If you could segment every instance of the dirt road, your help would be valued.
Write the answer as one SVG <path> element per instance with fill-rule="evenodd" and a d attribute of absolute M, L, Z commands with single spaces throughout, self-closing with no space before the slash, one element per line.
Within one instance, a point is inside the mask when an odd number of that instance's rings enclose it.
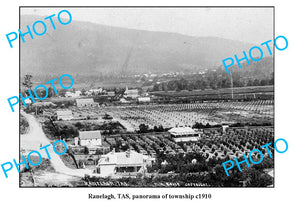
<path fill-rule="evenodd" d="M 37 150 L 38 151 L 39 150 L 41 145 L 44 146 L 51 143 L 50 142 L 48 138 L 47 138 L 42 129 L 41 125 L 36 119 L 33 115 L 27 114 L 23 111 L 21 111 L 21 114 L 25 117 L 29 124 L 29 130 L 27 134 L 23 135 L 21 135 L 21 149 L 25 149 L 25 151 Z M 53 150 L 52 145 L 47 148 L 51 157 L 50 161 L 56 172 L 68 175 L 79 177 L 84 177 L 85 174 L 91 174 L 92 172 L 91 170 L 85 169 L 71 169 L 65 166 L 61 159 L 60 158 Z M 40 150 L 42 151 L 39 151 L 44 158 L 48 158 L 46 153 L 44 150 Z"/>

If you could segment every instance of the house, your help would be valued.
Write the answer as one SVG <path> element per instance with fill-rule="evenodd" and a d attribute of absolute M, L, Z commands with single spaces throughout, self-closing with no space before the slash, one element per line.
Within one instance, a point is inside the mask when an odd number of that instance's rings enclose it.
<path fill-rule="evenodd" d="M 109 97 L 114 97 L 115 96 L 115 92 L 113 91 L 108 91 L 107 94 Z"/>
<path fill-rule="evenodd" d="M 92 94 L 92 92 L 90 91 L 85 91 L 84 94 L 86 96 L 91 96 Z"/>
<path fill-rule="evenodd" d="M 129 90 L 127 86 L 126 89 L 124 93 L 124 97 L 126 98 L 130 98 L 135 99 L 139 97 L 138 90 L 137 89 L 133 89 Z"/>
<path fill-rule="evenodd" d="M 79 145 L 84 146 L 101 146 L 102 144 L 101 134 L 100 131 L 79 131 Z"/>
<path fill-rule="evenodd" d="M 138 102 L 143 103 L 151 102 L 150 101 L 150 97 L 139 97 L 138 100 Z"/>
<path fill-rule="evenodd" d="M 226 131 L 229 127 L 229 125 L 227 124 L 222 124 L 222 127 L 223 133 L 226 133 Z"/>
<path fill-rule="evenodd" d="M 76 101 L 77 107 L 99 107 L 99 104 L 94 102 L 93 98 L 87 98 L 83 99 L 76 99 Z"/>
<path fill-rule="evenodd" d="M 82 92 L 78 90 L 79 91 L 75 91 L 75 96 L 73 97 L 80 97 L 82 94 Z"/>
<path fill-rule="evenodd" d="M 73 93 L 69 91 L 68 90 L 65 94 L 65 97 L 75 97 L 75 93 Z"/>
<path fill-rule="evenodd" d="M 71 110 L 59 110 L 56 112 L 57 116 L 57 120 L 71 120 L 73 119 L 73 115 Z"/>
<path fill-rule="evenodd" d="M 35 102 L 35 103 L 31 105 L 34 107 L 56 107 L 57 105 L 51 102 Z"/>
<path fill-rule="evenodd" d="M 29 99 L 25 99 L 25 104 L 28 105 L 32 104 L 32 101 Z"/>
<path fill-rule="evenodd" d="M 80 97 L 81 93 L 82 95 L 81 91 L 75 91 L 75 93 L 68 91 L 65 93 L 65 97 L 72 97 L 73 98 Z"/>
<path fill-rule="evenodd" d="M 90 89 L 89 92 L 93 95 L 97 95 L 101 93 L 102 93 L 103 89 L 101 88 L 97 89 Z"/>
<path fill-rule="evenodd" d="M 141 154 L 131 150 L 129 150 L 125 152 L 117 152 L 113 151 L 105 155 L 102 155 L 98 162 L 98 164 L 96 168 L 96 173 L 100 174 L 103 176 L 110 176 L 112 175 L 126 173 L 126 174 L 131 173 L 140 173 L 145 171 L 147 165 L 151 165 L 154 159 L 149 156 Z"/>
<path fill-rule="evenodd" d="M 125 98 L 121 98 L 120 101 L 120 103 L 126 104 L 124 103 L 128 103 L 130 102 L 125 99 Z"/>
<path fill-rule="evenodd" d="M 200 134 L 196 132 L 196 131 L 189 127 L 177 127 L 169 130 L 168 131 L 171 135 L 171 136 L 175 142 L 196 142 L 200 138 Z"/>

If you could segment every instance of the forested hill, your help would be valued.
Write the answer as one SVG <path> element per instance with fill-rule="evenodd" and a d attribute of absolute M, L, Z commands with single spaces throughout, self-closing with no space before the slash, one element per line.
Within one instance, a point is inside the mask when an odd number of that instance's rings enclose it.
<path fill-rule="evenodd" d="M 221 65 L 223 59 L 248 49 L 255 45 L 232 40 L 213 37 L 193 37 L 174 33 L 146 31 L 107 26 L 86 22 L 73 21 L 67 25 L 61 25 L 55 20 L 57 30 L 53 30 L 51 24 L 47 22 L 47 33 L 42 36 L 35 36 L 32 41 L 28 35 L 25 43 L 21 43 L 21 75 L 28 73 L 35 75 L 54 74 L 59 75 L 63 73 L 93 75 L 97 74 L 106 75 L 134 74 L 178 72 L 190 69 L 201 69 L 209 67 Z M 32 26 L 35 21 L 44 19 L 45 17 L 24 15 L 21 18 L 21 31 L 26 31 L 26 25 Z"/>
<path fill-rule="evenodd" d="M 268 78 L 271 74 L 273 75 L 274 70 L 273 57 L 271 56 L 264 56 L 261 60 L 256 62 L 251 60 L 250 61 L 250 66 L 244 59 L 241 64 L 242 68 L 239 68 L 235 61 L 234 65 L 228 68 L 228 70 L 232 73 L 239 73 L 245 77 L 255 78 L 259 79 Z M 227 73 L 225 70 L 224 66 L 220 66 L 217 70 L 220 72 L 224 72 Z"/>
<path fill-rule="evenodd" d="M 274 85 L 274 76 L 273 61 L 273 57 L 266 57 L 261 60 L 257 62 L 249 62 L 252 64 L 249 65 L 245 62 L 242 63 L 242 67 L 241 69 L 236 65 L 229 68 L 231 74 L 227 74 L 223 66 L 218 67 L 217 71 L 209 71 L 204 74 L 198 74 L 186 76 L 180 76 L 176 79 L 171 80 L 160 83 L 161 82 L 153 82 L 153 91 L 185 90 L 211 89 L 230 88 L 231 86 L 231 76 L 232 78 L 233 87 L 258 86 Z"/>

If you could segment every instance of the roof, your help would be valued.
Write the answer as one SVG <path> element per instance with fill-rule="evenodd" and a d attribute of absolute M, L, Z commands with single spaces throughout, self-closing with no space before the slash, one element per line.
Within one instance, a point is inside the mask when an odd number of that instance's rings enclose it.
<path fill-rule="evenodd" d="M 81 140 L 92 139 L 101 139 L 101 135 L 100 131 L 79 131 L 79 137 Z"/>
<path fill-rule="evenodd" d="M 28 103 L 32 103 L 33 102 L 29 99 L 25 99 L 25 103 L 28 104 Z"/>
<path fill-rule="evenodd" d="M 144 100 L 150 100 L 150 97 L 139 97 L 138 99 L 139 101 Z"/>
<path fill-rule="evenodd" d="M 37 102 L 32 105 L 37 106 L 55 106 L 57 105 L 51 102 Z"/>
<path fill-rule="evenodd" d="M 127 90 L 126 89 L 125 94 L 138 94 L 138 90 L 137 89 L 133 89 L 131 90 Z"/>
<path fill-rule="evenodd" d="M 125 103 L 130 102 L 125 99 L 126 98 L 121 98 L 120 101 L 121 102 Z"/>
<path fill-rule="evenodd" d="M 169 130 L 168 131 L 168 132 L 178 134 L 182 134 L 195 133 L 195 132 L 192 128 L 188 127 L 175 127 L 177 128 L 173 128 Z"/>
<path fill-rule="evenodd" d="M 131 151 L 121 152 L 115 152 L 113 151 L 105 155 L 103 155 L 99 161 L 99 165 L 114 164 L 118 165 L 116 166 L 135 165 L 142 165 L 144 162 L 144 157 L 148 157 L 134 151 L 130 150 Z"/>
<path fill-rule="evenodd" d="M 68 115 L 72 115 L 72 111 L 70 110 L 59 110 L 56 112 L 58 116 Z"/>
<path fill-rule="evenodd" d="M 76 103 L 79 104 L 85 104 L 90 103 L 94 103 L 94 100 L 92 98 L 88 98 L 86 99 L 76 99 Z"/>

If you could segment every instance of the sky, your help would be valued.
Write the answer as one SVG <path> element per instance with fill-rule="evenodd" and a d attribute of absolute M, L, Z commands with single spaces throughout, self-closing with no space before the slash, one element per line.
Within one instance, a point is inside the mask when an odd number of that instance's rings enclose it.
<path fill-rule="evenodd" d="M 21 15 L 38 15 L 47 16 L 55 14 L 64 9 L 68 10 L 72 15 L 73 20 L 84 21 L 106 25 L 120 27 L 153 31 L 172 32 L 191 36 L 206 37 L 212 36 L 251 43 L 258 45 L 273 38 L 273 8 L 269 7 L 235 8 L 206 8 L 201 8 L 21 8 Z"/>

